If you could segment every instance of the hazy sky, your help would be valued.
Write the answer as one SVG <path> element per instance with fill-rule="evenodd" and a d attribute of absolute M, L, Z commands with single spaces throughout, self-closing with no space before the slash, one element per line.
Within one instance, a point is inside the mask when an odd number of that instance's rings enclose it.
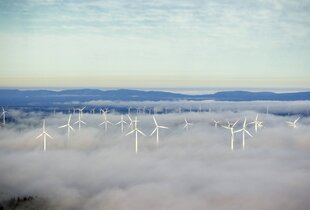
<path fill-rule="evenodd" d="M 241 1 L 219 0 L 148 0 L 107 0 L 103 1 L 61 0 L 22 0 L 18 1 L 0 0 L 0 86 L 52 86 L 77 87 L 81 86 L 104 87 L 250 87 L 261 87 L 310 88 L 310 0 L 247 0 Z"/>

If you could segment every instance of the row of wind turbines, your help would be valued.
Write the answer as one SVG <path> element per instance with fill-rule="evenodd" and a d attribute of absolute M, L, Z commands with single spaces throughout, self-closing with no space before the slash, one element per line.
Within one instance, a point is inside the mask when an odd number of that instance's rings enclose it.
<path fill-rule="evenodd" d="M 100 113 L 101 113 L 103 117 L 103 121 L 98 126 L 104 126 L 106 133 L 108 129 L 108 125 L 121 125 L 121 132 L 124 133 L 124 125 L 128 125 L 128 128 L 131 128 L 131 131 L 126 134 L 126 136 L 130 135 L 134 133 L 135 135 L 135 152 L 138 153 L 138 134 L 146 136 L 142 131 L 138 129 L 138 123 L 139 121 L 136 116 L 134 121 L 128 113 L 127 116 L 130 122 L 129 123 L 124 120 L 124 116 L 122 114 L 120 121 L 114 124 L 107 119 L 108 109 L 100 109 Z M 230 131 L 231 137 L 230 136 L 231 144 L 231 150 L 234 150 L 234 142 L 236 133 L 242 132 L 242 148 L 245 149 L 245 135 L 252 137 L 254 136 L 247 130 L 248 125 L 254 124 L 255 132 L 257 133 L 259 128 L 263 128 L 263 122 L 258 119 L 258 114 L 253 122 L 247 123 L 247 118 L 244 119 L 242 128 L 235 131 L 235 127 L 239 120 L 232 123 L 227 120 L 227 125 L 220 125 L 221 127 Z M 150 136 L 153 136 L 156 132 L 156 140 L 157 146 L 159 143 L 159 129 L 169 129 L 168 127 L 164 126 L 158 124 L 154 115 L 153 114 L 153 119 L 155 126 L 154 130 L 151 132 Z M 43 124 L 42 133 L 35 138 L 37 139 L 43 136 L 43 150 L 46 151 L 46 137 L 52 138 L 52 136 L 47 133 L 45 126 L 45 120 L 43 120 Z M 72 124 L 78 124 L 78 129 L 80 133 L 82 124 L 87 125 L 82 119 L 83 111 L 86 107 L 81 108 L 77 108 L 78 112 L 78 120 Z M 71 125 L 71 120 L 72 114 L 70 114 L 67 123 L 58 127 L 59 128 L 67 128 L 67 136 L 69 140 L 70 134 L 74 129 Z M 289 127 L 297 128 L 297 123 L 300 118 L 299 116 L 297 119 L 291 122 L 290 121 L 286 121 Z M 194 124 L 185 119 L 184 118 L 185 124 L 183 128 L 187 131 Z M 7 112 L 2 106 L 2 112 L 1 116 L 3 117 L 3 125 L 5 125 L 5 115 Z M 217 128 L 221 121 L 213 120 L 215 128 Z"/>
<path fill-rule="evenodd" d="M 139 121 L 136 116 L 134 120 L 128 115 L 127 115 L 130 121 L 130 123 L 126 122 L 124 119 L 123 115 L 121 115 L 121 120 L 115 124 L 116 125 L 121 125 L 121 131 L 123 134 L 124 130 L 124 124 L 128 125 L 128 127 L 132 129 L 131 131 L 126 134 L 126 136 L 130 135 L 134 133 L 135 135 L 135 152 L 138 153 L 138 134 L 140 134 L 144 136 L 147 136 L 140 129 L 139 131 L 137 124 Z M 155 127 L 150 136 L 153 136 L 156 132 L 156 140 L 157 146 L 159 143 L 159 129 L 169 129 L 168 127 L 160 125 L 157 122 L 155 116 L 153 116 Z M 43 136 L 43 150 L 46 151 L 46 137 L 48 137 L 53 140 L 53 137 L 47 133 L 45 124 L 45 120 L 43 120 L 43 124 L 42 133 L 37 136 L 36 139 L 37 139 Z M 67 128 L 67 134 L 69 140 L 71 131 L 74 131 L 74 129 L 71 125 L 71 117 L 72 115 L 70 113 L 67 123 L 63 125 L 58 127 L 59 128 Z M 107 116 L 105 111 L 103 114 L 104 120 L 99 125 L 99 126 L 104 125 L 105 131 L 107 131 L 108 127 L 109 124 L 114 126 L 114 124 L 107 119 Z M 79 116 L 78 121 L 72 124 L 79 124 L 79 131 L 80 131 L 82 123 L 86 125 L 86 124 L 81 118 L 81 113 L 79 113 Z"/>

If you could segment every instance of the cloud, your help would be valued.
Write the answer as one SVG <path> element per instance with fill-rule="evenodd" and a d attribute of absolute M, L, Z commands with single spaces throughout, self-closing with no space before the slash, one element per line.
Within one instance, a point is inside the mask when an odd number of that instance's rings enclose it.
<path fill-rule="evenodd" d="M 111 126 L 107 133 L 98 125 L 103 118 L 98 115 L 83 114 L 83 120 L 87 123 L 78 133 L 77 126 L 66 146 L 66 129 L 60 129 L 56 127 L 66 123 L 68 115 L 59 113 L 47 116 L 43 113 L 13 111 L 9 112 L 17 120 L 0 129 L 0 191 L 1 199 L 21 195 L 35 195 L 46 199 L 46 206 L 53 209 L 233 209 L 307 209 L 310 204 L 308 198 L 310 186 L 309 178 L 310 120 L 308 116 L 302 118 L 297 129 L 289 129 L 284 121 L 295 119 L 296 116 L 280 116 L 259 114 L 259 118 L 263 120 L 265 126 L 256 134 L 252 126 L 248 129 L 255 137 L 246 139 L 246 150 L 241 149 L 241 135 L 236 133 L 235 151 L 230 151 L 230 133 L 222 128 L 214 129 L 212 119 L 219 119 L 224 123 L 226 119 L 233 121 L 247 116 L 251 122 L 256 116 L 256 111 L 231 111 L 196 113 L 173 113 L 157 116 L 158 123 L 169 127 L 169 130 L 160 130 L 158 147 L 155 137 L 139 137 L 139 154 L 134 153 L 134 135 L 124 136 L 129 130 L 126 126 L 126 132 L 121 135 L 119 126 Z M 42 152 L 42 139 L 34 139 L 41 131 L 42 117 L 46 120 L 47 131 L 54 139 L 48 139 L 48 152 Z M 152 117 L 148 115 L 139 115 L 139 128 L 148 135 L 154 128 Z M 185 116 L 193 125 L 187 133 L 183 128 Z M 112 112 L 108 117 L 111 122 L 119 121 L 120 115 Z M 77 116 L 73 116 L 72 122 L 77 121 Z M 238 122 L 237 128 L 241 127 L 242 122 Z"/>

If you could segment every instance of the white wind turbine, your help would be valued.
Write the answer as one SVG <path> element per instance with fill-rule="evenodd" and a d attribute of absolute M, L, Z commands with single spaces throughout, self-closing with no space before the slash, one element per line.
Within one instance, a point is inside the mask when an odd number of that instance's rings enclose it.
<path fill-rule="evenodd" d="M 222 121 L 219 121 L 213 120 L 214 124 L 215 125 L 213 126 L 217 128 L 219 123 Z"/>
<path fill-rule="evenodd" d="M 186 118 L 184 119 L 185 121 L 185 126 L 182 128 L 187 130 L 185 131 L 188 131 L 190 126 L 194 125 L 193 124 L 188 122 Z"/>
<path fill-rule="evenodd" d="M 139 133 L 144 136 L 146 136 L 144 133 L 137 128 L 137 123 L 138 121 L 136 116 L 134 122 L 133 120 L 134 124 L 134 129 L 125 135 L 127 136 L 135 132 L 135 152 L 138 153 L 138 133 Z"/>
<path fill-rule="evenodd" d="M 154 116 L 153 115 L 153 119 L 156 127 L 155 128 L 151 134 L 149 135 L 152 136 L 156 131 L 156 136 L 157 144 L 158 146 L 159 140 L 159 130 L 160 128 L 165 129 L 169 129 L 167 128 L 169 127 L 163 126 L 158 125 L 158 124 Z"/>
<path fill-rule="evenodd" d="M 87 107 L 85 106 L 82 108 L 77 108 L 78 112 L 79 110 L 79 115 L 83 116 L 81 115 L 83 115 L 83 110 Z"/>
<path fill-rule="evenodd" d="M 237 133 L 234 131 L 234 127 L 238 122 L 240 120 L 238 120 L 233 124 L 228 123 L 228 125 L 226 126 L 222 125 L 223 128 L 230 130 L 231 134 L 231 150 L 235 149 L 234 148 L 234 133 Z"/>
<path fill-rule="evenodd" d="M 2 107 L 2 112 L 1 116 L 3 116 L 3 125 L 5 125 L 6 121 L 6 115 L 7 111 L 3 108 L 5 107 Z"/>
<path fill-rule="evenodd" d="M 123 133 L 124 128 L 124 124 L 128 124 L 123 118 L 123 113 L 121 116 L 121 120 L 114 125 L 122 124 L 121 125 L 121 132 Z"/>
<path fill-rule="evenodd" d="M 289 127 L 296 128 L 297 128 L 297 123 L 300 118 L 299 116 L 297 119 L 292 122 L 288 121 L 285 122 L 287 123 Z"/>
<path fill-rule="evenodd" d="M 98 125 L 100 126 L 104 124 L 105 126 L 105 132 L 107 132 L 108 126 L 108 124 L 113 125 L 113 123 L 111 123 L 108 119 L 107 121 L 107 117 L 106 112 L 104 112 L 103 117 L 104 118 L 103 122 Z"/>
<path fill-rule="evenodd" d="M 202 108 L 200 103 L 199 106 L 198 112 L 202 112 Z"/>
<path fill-rule="evenodd" d="M 43 141 L 44 139 L 43 144 L 43 150 L 46 151 L 46 136 L 47 136 L 52 139 L 53 139 L 52 136 L 51 136 L 46 132 L 45 125 L 45 120 L 43 120 L 43 130 L 41 134 L 36 137 L 36 139 L 40 138 L 43 134 Z"/>
<path fill-rule="evenodd" d="M 130 115 L 131 111 L 131 106 L 129 106 L 128 109 L 128 115 Z"/>
<path fill-rule="evenodd" d="M 82 122 L 81 116 L 82 116 L 82 112 L 83 111 L 79 112 L 78 119 L 76 122 L 73 123 L 76 124 L 78 123 L 79 129 L 79 133 L 81 128 L 81 123 L 83 123 L 85 126 L 86 124 L 83 120 Z M 84 106 L 83 110 L 85 108 Z"/>
<path fill-rule="evenodd" d="M 255 128 L 255 132 L 257 133 L 258 129 L 259 128 L 263 127 L 262 123 L 264 122 L 258 120 L 258 115 L 257 113 L 255 120 L 252 122 L 248 124 L 254 124 Z"/>
<path fill-rule="evenodd" d="M 95 113 L 96 108 L 92 108 L 90 111 L 90 114 L 94 115 Z"/>
<path fill-rule="evenodd" d="M 242 132 L 242 138 L 243 136 L 242 141 L 242 147 L 244 150 L 245 146 L 245 134 L 247 134 L 252 137 L 253 137 L 250 132 L 246 129 L 248 124 L 246 123 L 247 121 L 246 116 L 245 118 L 242 129 L 235 131 L 235 133 L 240 132 Z"/>
<path fill-rule="evenodd" d="M 133 124 L 134 122 L 130 116 L 130 115 L 127 114 L 127 116 L 130 122 L 129 123 L 128 128 L 133 128 Z"/>
<path fill-rule="evenodd" d="M 146 108 L 147 107 L 143 106 L 142 113 L 144 116 L 146 109 Z"/>
<path fill-rule="evenodd" d="M 59 128 L 63 128 L 67 127 L 67 131 L 68 139 L 70 138 L 70 130 L 74 131 L 72 130 L 74 130 L 72 126 L 70 124 L 71 118 L 71 114 L 70 114 L 67 124 L 57 127 Z"/>

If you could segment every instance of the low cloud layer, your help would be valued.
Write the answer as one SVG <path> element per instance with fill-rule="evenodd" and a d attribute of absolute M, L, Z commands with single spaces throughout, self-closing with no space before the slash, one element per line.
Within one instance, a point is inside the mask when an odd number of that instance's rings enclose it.
<path fill-rule="evenodd" d="M 97 126 L 103 119 L 101 115 L 84 114 L 83 119 L 86 123 L 79 133 L 77 125 L 69 140 L 67 140 L 66 129 L 57 128 L 67 122 L 68 115 L 58 113 L 45 117 L 47 131 L 54 139 L 47 139 L 47 152 L 42 152 L 43 140 L 34 138 L 42 132 L 42 113 L 26 113 L 10 110 L 16 120 L 1 128 L 0 143 L 0 195 L 2 199 L 20 195 L 35 195 L 46 199 L 49 209 L 201 209 L 308 209 L 310 205 L 308 197 L 310 193 L 310 152 L 310 118 L 306 117 L 301 118 L 296 129 L 288 127 L 285 121 L 293 121 L 297 116 L 279 116 L 260 114 L 259 118 L 265 125 L 256 134 L 253 125 L 248 128 L 254 137 L 246 136 L 246 148 L 242 151 L 242 136 L 239 132 L 235 137 L 235 151 L 230 151 L 230 132 L 220 127 L 214 128 L 213 119 L 220 120 L 222 124 L 226 124 L 226 120 L 233 121 L 240 119 L 235 129 L 240 129 L 245 116 L 252 122 L 257 112 L 249 111 L 233 112 L 229 111 L 205 113 L 190 113 L 158 115 L 156 119 L 160 125 L 168 126 L 170 130 L 160 130 L 158 147 L 154 136 L 139 136 L 139 153 L 134 153 L 135 135 L 124 136 L 131 130 L 126 127 L 123 135 L 120 131 L 120 126 L 111 126 L 106 133 L 103 127 Z M 149 135 L 155 127 L 151 115 L 138 115 L 138 126 L 141 131 Z M 120 114 L 108 114 L 108 119 L 114 123 L 120 121 Z M 184 128 L 184 117 L 194 125 L 187 132 Z M 77 121 L 77 115 L 73 115 L 72 122 Z M 123 118 L 128 122 L 127 117 Z"/>

